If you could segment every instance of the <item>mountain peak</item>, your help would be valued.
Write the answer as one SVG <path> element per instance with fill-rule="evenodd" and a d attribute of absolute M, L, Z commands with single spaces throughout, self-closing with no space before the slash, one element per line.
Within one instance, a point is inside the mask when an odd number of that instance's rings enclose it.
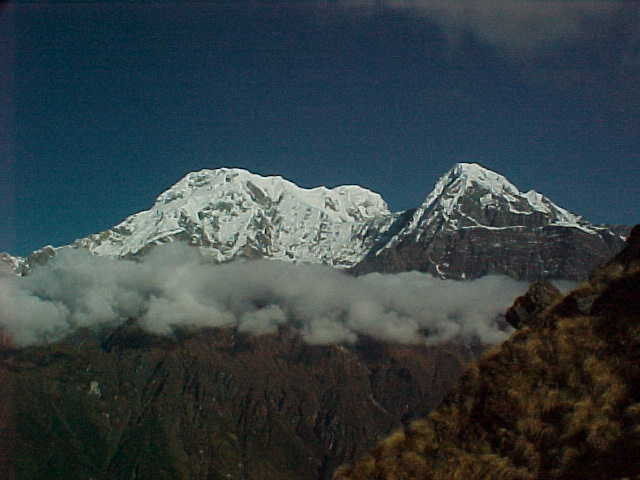
<path fill-rule="evenodd" d="M 579 242 L 585 245 L 576 250 L 581 250 L 592 266 L 605 257 L 589 252 L 609 251 L 620 246 L 620 238 L 606 227 L 599 227 L 560 207 L 543 195 L 533 190 L 523 193 L 505 177 L 476 163 L 458 163 L 441 177 L 420 207 L 410 212 L 390 228 L 384 243 L 380 242 L 358 269 L 359 273 L 378 270 L 401 271 L 411 268 L 430 272 L 442 277 L 457 278 L 479 277 L 491 272 L 504 272 L 516 278 L 536 279 L 545 278 L 578 278 L 586 272 L 582 266 L 574 268 L 567 263 L 568 252 L 558 244 L 558 239 L 564 238 L 568 244 Z"/>
<path fill-rule="evenodd" d="M 514 193 L 519 190 L 505 177 L 476 163 L 457 163 L 444 176 L 450 178 L 462 178 L 469 182 L 510 191 Z"/>
<path fill-rule="evenodd" d="M 457 200 L 466 193 L 470 188 L 481 189 L 493 195 L 511 197 L 514 195 L 520 195 L 519 190 L 505 177 L 476 163 L 457 163 L 437 181 L 433 191 L 429 194 L 422 207 L 427 207 L 433 203 L 444 194 L 455 197 Z M 450 202 L 452 206 L 454 202 Z"/>
<path fill-rule="evenodd" d="M 506 180 L 503 176 L 494 171 L 487 168 L 478 163 L 472 162 L 460 162 L 453 165 L 453 166 L 445 175 L 453 173 L 457 176 L 481 177 L 492 176 L 496 176 Z"/>
<path fill-rule="evenodd" d="M 216 196 L 235 197 L 248 194 L 254 201 L 271 203 L 279 201 L 286 195 L 292 196 L 312 208 L 325 209 L 327 206 L 347 222 L 357 209 L 362 218 L 371 218 L 390 213 L 387 205 L 380 195 L 362 187 L 354 185 L 345 185 L 332 188 L 321 186 L 310 188 L 303 188 L 280 176 L 262 176 L 243 169 L 226 167 L 211 170 L 207 169 L 189 173 L 157 198 L 156 205 L 169 203 L 177 199 L 188 197 L 192 200 L 198 197 L 203 201 Z M 339 211 L 338 205 L 342 203 L 345 211 Z"/>
<path fill-rule="evenodd" d="M 323 263 L 338 267 L 349 267 L 360 260 L 375 239 L 367 235 L 371 222 L 381 222 L 389 217 L 390 212 L 386 203 L 379 194 L 358 186 L 302 188 L 279 176 L 263 176 L 238 168 L 219 168 L 213 170 L 205 169 L 187 174 L 174 185 L 159 195 L 151 209 L 132 215 L 110 230 L 76 241 L 75 246 L 87 248 L 94 254 L 117 256 L 136 255 L 155 245 L 176 240 L 188 242 L 219 261 L 227 261 L 239 256 L 266 257 L 294 262 Z"/>
<path fill-rule="evenodd" d="M 476 163 L 459 163 L 454 166 L 438 180 L 433 191 L 428 195 L 420 210 L 427 211 L 439 211 L 451 224 L 452 228 L 491 227 L 496 228 L 518 226 L 530 226 L 529 218 L 537 218 L 536 226 L 547 224 L 564 224 L 574 226 L 586 224 L 581 217 L 563 209 L 541 194 L 533 190 L 523 193 L 505 177 Z M 496 214 L 503 210 L 512 218 L 506 223 L 501 215 Z"/>

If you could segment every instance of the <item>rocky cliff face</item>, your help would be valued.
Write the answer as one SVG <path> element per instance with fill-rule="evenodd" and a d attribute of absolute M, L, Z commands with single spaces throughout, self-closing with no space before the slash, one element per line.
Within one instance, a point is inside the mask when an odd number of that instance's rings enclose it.
<path fill-rule="evenodd" d="M 0 424 L 0 467 L 4 478 L 33 479 L 188 479 L 305 480 L 327 479 L 338 464 L 351 460 L 389 430 L 437 405 L 478 349 L 459 345 L 432 347 L 390 345 L 364 338 L 356 346 L 309 346 L 291 331 L 281 330 L 278 335 L 245 337 L 230 329 L 178 333 L 177 338 L 155 337 L 138 329 L 134 320 L 114 331 L 97 334 L 82 331 L 60 343 L 15 351 L 5 345 L 0 362 Z"/>
<path fill-rule="evenodd" d="M 400 218 L 387 230 L 394 233 L 388 240 L 372 249 L 364 260 L 353 269 L 355 273 L 380 272 L 395 272 L 411 270 L 425 271 L 444 278 L 464 279 L 481 277 L 490 273 L 504 274 L 513 278 L 532 281 L 549 278 L 577 280 L 584 279 L 592 269 L 619 251 L 624 243 L 622 236 L 607 227 L 598 227 L 556 205 L 550 200 L 535 191 L 521 192 L 503 176 L 475 164 L 458 164 L 440 179 L 423 204 L 412 213 Z"/>
<path fill-rule="evenodd" d="M 517 298 L 514 303 L 508 310 L 505 315 L 505 320 L 513 327 L 517 329 L 525 327 L 535 327 L 538 323 L 540 318 L 545 310 L 555 302 L 560 300 L 562 297 L 560 290 L 551 283 L 547 281 L 539 281 L 531 284 L 527 292 L 523 295 Z"/>
<path fill-rule="evenodd" d="M 520 480 L 589 478 L 602 480 L 640 478 L 640 465 L 636 458 L 640 445 L 640 365 L 638 355 L 640 345 L 640 225 L 631 232 L 625 249 L 611 261 L 594 271 L 589 280 L 568 295 L 550 302 L 547 294 L 540 295 L 543 303 L 528 310 L 538 312 L 532 317 L 535 321 L 526 324 L 504 343 L 488 352 L 470 368 L 442 405 L 427 417 L 386 438 L 368 455 L 352 466 L 338 469 L 335 480 L 351 480 L 400 478 L 441 479 L 461 478 L 472 479 L 496 478 Z M 534 301 L 534 292 L 530 292 L 529 300 Z"/>

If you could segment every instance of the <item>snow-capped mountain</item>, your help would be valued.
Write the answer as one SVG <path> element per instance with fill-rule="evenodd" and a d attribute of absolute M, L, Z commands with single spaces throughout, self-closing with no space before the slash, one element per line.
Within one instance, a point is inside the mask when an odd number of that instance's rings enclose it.
<path fill-rule="evenodd" d="M 520 279 L 555 278 L 581 279 L 598 263 L 604 261 L 622 247 L 624 239 L 607 227 L 597 226 L 560 207 L 536 191 L 522 192 L 502 175 L 472 163 L 458 163 L 441 178 L 421 206 L 388 229 L 395 232 L 387 242 L 377 245 L 362 263 L 356 267 L 357 272 L 376 271 L 400 271 L 415 269 L 431 272 L 442 277 L 459 278 L 477 277 L 490 273 L 504 273 Z"/>
<path fill-rule="evenodd" d="M 448 278 L 474 278 L 490 273 L 503 273 L 519 279 L 559 278 L 583 279 L 594 266 L 616 253 L 623 245 L 622 230 L 594 225 L 557 205 L 533 190 L 524 193 L 501 175 L 474 163 L 458 163 L 438 180 L 434 188 L 419 208 L 392 214 L 380 195 L 358 186 L 302 188 L 278 176 L 263 177 L 241 169 L 223 168 L 190 173 L 158 197 L 150 209 L 132 215 L 116 226 L 59 248 L 87 248 L 92 254 L 135 258 L 157 245 L 181 240 L 199 248 L 201 252 L 219 262 L 242 258 L 262 257 L 292 262 L 319 263 L 351 270 L 356 273 L 419 270 Z M 24 259 L 6 256 L 5 262 L 21 275 L 55 255 L 57 248 L 44 247 Z"/>
<path fill-rule="evenodd" d="M 416 209 L 408 223 L 382 248 L 390 248 L 398 244 L 403 238 L 415 236 L 416 240 L 442 230 L 485 229 L 511 229 L 534 228 L 552 225 L 582 229 L 588 233 L 597 233 L 597 229 L 580 217 L 560 207 L 544 196 L 533 190 L 523 193 L 503 176 L 474 163 L 458 163 L 438 180 L 434 188 L 420 207 Z"/>
<path fill-rule="evenodd" d="M 373 245 L 375 235 L 389 223 L 390 213 L 387 205 L 380 195 L 358 186 L 341 186 L 330 189 L 323 187 L 304 189 L 278 176 L 263 177 L 241 169 L 221 168 L 190 173 L 158 197 L 151 209 L 132 215 L 111 229 L 76 241 L 73 246 L 86 248 L 96 255 L 129 256 L 142 253 L 151 246 L 177 240 L 186 241 L 221 263 L 239 257 L 263 257 L 298 262 L 321 263 L 337 267 L 350 267 L 362 259 Z"/>

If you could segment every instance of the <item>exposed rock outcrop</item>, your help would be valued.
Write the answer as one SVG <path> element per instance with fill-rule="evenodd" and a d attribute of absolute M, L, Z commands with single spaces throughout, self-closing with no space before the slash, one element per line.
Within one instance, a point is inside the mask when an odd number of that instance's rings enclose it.
<path fill-rule="evenodd" d="M 535 327 L 537 318 L 544 310 L 562 297 L 561 292 L 553 284 L 548 281 L 537 281 L 530 285 L 529 289 L 524 295 L 517 298 L 512 306 L 508 310 L 505 315 L 505 320 L 513 327 L 517 329 L 521 328 L 525 326 L 531 327 Z"/>

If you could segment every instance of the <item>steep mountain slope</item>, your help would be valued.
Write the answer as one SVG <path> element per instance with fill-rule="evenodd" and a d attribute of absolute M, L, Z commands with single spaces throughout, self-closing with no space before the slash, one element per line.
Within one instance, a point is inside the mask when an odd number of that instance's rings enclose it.
<path fill-rule="evenodd" d="M 338 267 L 351 266 L 361 259 L 368 250 L 390 215 L 387 205 L 378 194 L 357 186 L 340 186 L 333 189 L 322 187 L 303 189 L 280 177 L 262 177 L 240 169 L 221 168 L 190 173 L 171 188 L 160 195 L 151 209 L 131 216 L 110 230 L 76 241 L 74 246 L 86 248 L 94 254 L 120 256 L 135 255 L 156 244 L 177 240 L 187 241 L 221 262 L 240 257 L 263 257 L 300 262 L 322 263 Z"/>
<path fill-rule="evenodd" d="M 623 240 L 619 234 L 606 227 L 598 227 L 554 204 L 551 200 L 532 190 L 523 194 L 504 177 L 477 164 L 461 163 L 456 165 L 439 180 L 423 204 L 412 213 L 399 220 L 388 230 L 396 232 L 388 241 L 378 244 L 354 270 L 356 273 L 418 270 L 449 278 L 475 278 L 491 273 L 502 273 L 517 279 L 535 280 L 545 278 L 583 279 L 593 267 L 605 261 L 622 248 Z"/>
<path fill-rule="evenodd" d="M 625 249 L 610 262 L 595 271 L 588 282 L 540 311 L 507 341 L 484 355 L 465 375 L 459 384 L 440 407 L 423 420 L 419 420 L 381 442 L 376 449 L 353 466 L 340 468 L 333 477 L 337 480 L 412 479 L 574 479 L 578 478 L 605 479 L 640 478 L 640 465 L 637 455 L 640 443 L 640 225 L 633 229 Z"/>
<path fill-rule="evenodd" d="M 388 430 L 436 405 L 477 351 L 458 344 L 435 347 L 390 345 L 364 338 L 355 346 L 310 346 L 291 331 L 283 329 L 278 334 L 247 337 L 230 328 L 195 332 L 183 331 L 174 339 L 146 334 L 133 321 L 99 337 L 89 332 L 79 332 L 65 341 L 46 346 L 0 351 L 0 471 L 2 478 L 36 479 L 174 479 L 326 480 L 341 462 L 352 460 Z"/>

